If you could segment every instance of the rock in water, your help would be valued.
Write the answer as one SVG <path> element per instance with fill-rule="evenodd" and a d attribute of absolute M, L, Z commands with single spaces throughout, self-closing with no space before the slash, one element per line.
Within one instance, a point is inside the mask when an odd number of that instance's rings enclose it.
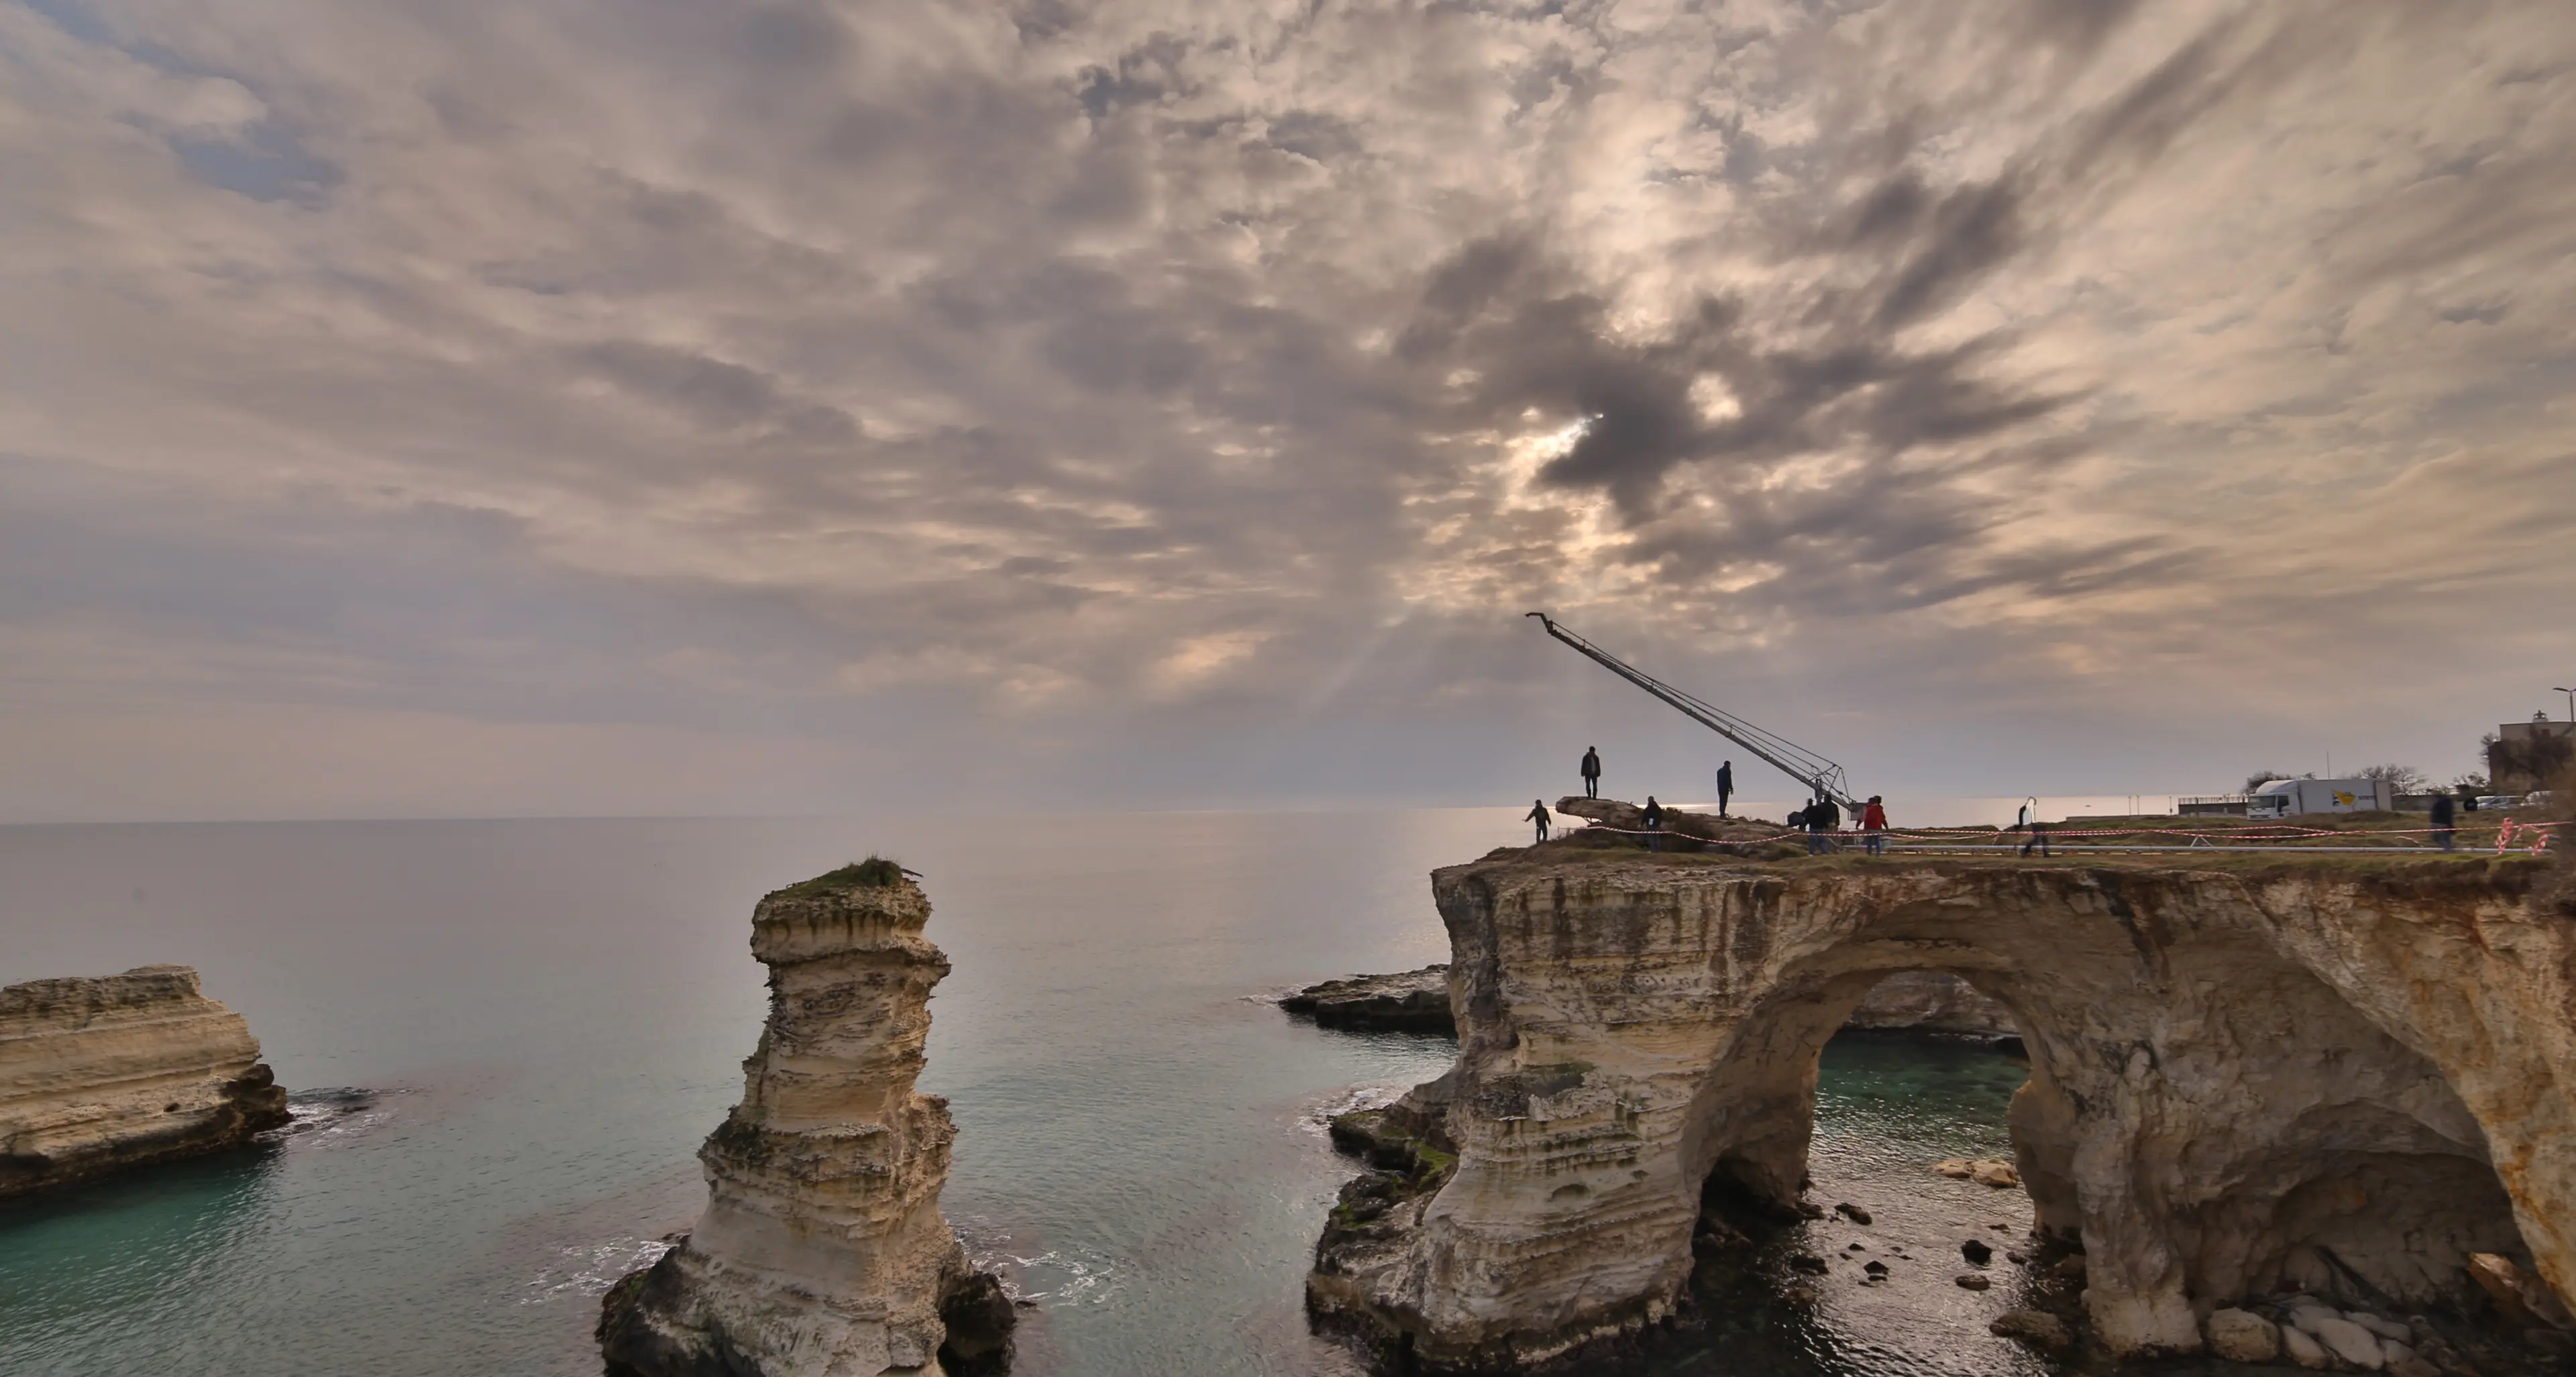
<path fill-rule="evenodd" d="M 1435 1033 L 1454 1036 L 1457 1029 L 1451 1009 L 1446 964 L 1396 974 L 1355 976 L 1311 986 L 1279 999 L 1279 1006 L 1288 1013 L 1312 1017 L 1319 1027 L 1359 1030 Z"/>
<path fill-rule="evenodd" d="M 2030 1310 L 2013 1310 L 1999 1316 L 1988 1325 L 1991 1333 L 2020 1342 L 2050 1353 L 2063 1353 L 2074 1347 L 2074 1333 L 2062 1320 L 2046 1312 Z"/>
<path fill-rule="evenodd" d="M 2318 1340 L 2299 1328 L 2285 1326 L 2278 1331 L 2284 1355 L 2299 1367 L 2311 1369 L 2324 1369 L 2330 1367 L 2333 1361 Z"/>
<path fill-rule="evenodd" d="M 36 980 L 0 989 L 0 1197 L 94 1178 L 123 1168 L 237 1146 L 261 1130 L 287 1123 L 286 1099 L 241 1015 L 202 995 L 195 969 L 156 964 L 112 976 Z"/>
<path fill-rule="evenodd" d="M 931 909 L 925 894 L 891 863 L 871 860 L 768 895 L 754 911 L 752 951 L 770 970 L 771 1007 L 757 1051 L 746 1062 L 745 1097 L 699 1151 L 711 1196 L 692 1234 L 652 1267 L 624 1278 L 604 1299 L 598 1332 L 611 1373 L 648 1377 L 870 1377 L 889 1372 L 991 1372 L 1008 1363 L 1011 1308 L 995 1279 L 973 1273 L 938 1207 L 955 1132 L 944 1100 L 914 1091 L 930 1021 L 926 1001 L 950 964 L 921 934 Z"/>
<path fill-rule="evenodd" d="M 2227 1308 L 2212 1312 L 2204 1324 L 2210 1349 L 2218 1357 L 2236 1362 L 2253 1363 L 2274 1361 L 2280 1354 L 2280 1332 L 2272 1322 L 2250 1312 L 2239 1309 Z"/>

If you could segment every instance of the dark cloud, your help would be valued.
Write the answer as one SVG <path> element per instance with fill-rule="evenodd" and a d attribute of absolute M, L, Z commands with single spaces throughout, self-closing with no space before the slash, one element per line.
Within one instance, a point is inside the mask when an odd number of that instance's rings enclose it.
<path fill-rule="evenodd" d="M 1 213 L 0 445 L 20 458 L 0 489 L 0 659 L 118 684 L 178 722 L 197 693 L 467 715 L 953 741 L 1016 768 L 1106 760 L 1150 737 L 1329 793 L 1325 761 L 1446 760 L 1577 702 L 1534 663 L 1512 614 L 1539 598 L 1688 664 L 1708 637 L 1764 648 L 1725 663 L 1754 702 L 1806 713 L 1815 686 L 1902 679 L 1922 714 L 2007 703 L 2181 701 L 2287 638 L 2318 652 L 2452 645 L 2456 618 L 2382 577 L 2392 563 L 2483 609 L 2537 606 L 2562 417 L 2576 182 L 2562 176 L 2576 38 L 2546 5 L 2220 4 L 2201 19 L 2134 3 L 1978 0 L 1867 7 L 1340 5 L 1281 12 L 1039 1 L 956 13 L 889 3 L 481 7 L 368 2 L 295 18 L 217 0 L 179 10 L 0 9 Z M 2290 592 L 2340 582 L 2372 590 L 2365 609 Z M 1494 780 L 1522 767 L 1499 748 L 1474 757 Z"/>

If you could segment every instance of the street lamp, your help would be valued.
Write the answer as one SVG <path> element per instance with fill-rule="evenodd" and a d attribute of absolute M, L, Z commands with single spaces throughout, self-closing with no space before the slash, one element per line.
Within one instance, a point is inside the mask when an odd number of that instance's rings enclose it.
<path fill-rule="evenodd" d="M 2569 711 L 2571 723 L 2576 723 L 2576 689 L 2554 686 L 2552 691 L 2557 691 L 2569 695 Z"/>

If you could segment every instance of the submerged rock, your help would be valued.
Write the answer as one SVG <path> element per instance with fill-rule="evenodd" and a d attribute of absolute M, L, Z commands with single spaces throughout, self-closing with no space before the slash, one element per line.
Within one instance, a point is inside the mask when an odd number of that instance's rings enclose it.
<path fill-rule="evenodd" d="M 2029 1345 L 2049 1353 L 2063 1353 L 2074 1348 L 2074 1333 L 2064 1321 L 2046 1312 L 2025 1309 L 2009 1311 L 1993 1320 L 1988 1326 L 1991 1333 Z"/>
<path fill-rule="evenodd" d="M 0 1197 L 96 1178 L 130 1167 L 233 1147 L 289 1120 L 287 1101 L 241 1015 L 201 994 L 198 973 L 187 966 L 155 964 L 112 976 L 42 979 L 0 989 Z"/>
<path fill-rule="evenodd" d="M 636 1377 L 870 1377 L 889 1372 L 990 1373 L 1008 1364 L 1013 1309 L 997 1280 L 974 1272 L 938 1209 L 955 1133 L 944 1100 L 914 1091 L 930 1021 L 926 1001 L 950 964 L 921 934 L 931 909 L 925 894 L 891 863 L 869 861 L 766 896 L 754 912 L 752 951 L 770 970 L 771 1007 L 757 1051 L 745 1063 L 745 1096 L 699 1151 L 711 1197 L 693 1232 L 649 1269 L 627 1276 L 604 1298 L 598 1333 L 611 1373 Z"/>

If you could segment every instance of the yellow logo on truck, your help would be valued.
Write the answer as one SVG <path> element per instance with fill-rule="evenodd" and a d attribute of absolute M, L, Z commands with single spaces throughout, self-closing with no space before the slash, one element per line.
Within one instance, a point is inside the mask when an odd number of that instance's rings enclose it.
<path fill-rule="evenodd" d="M 2352 793 L 2341 791 L 2333 791 L 2333 796 L 2338 805 L 2348 807 L 2354 805 L 2356 796 Z"/>

